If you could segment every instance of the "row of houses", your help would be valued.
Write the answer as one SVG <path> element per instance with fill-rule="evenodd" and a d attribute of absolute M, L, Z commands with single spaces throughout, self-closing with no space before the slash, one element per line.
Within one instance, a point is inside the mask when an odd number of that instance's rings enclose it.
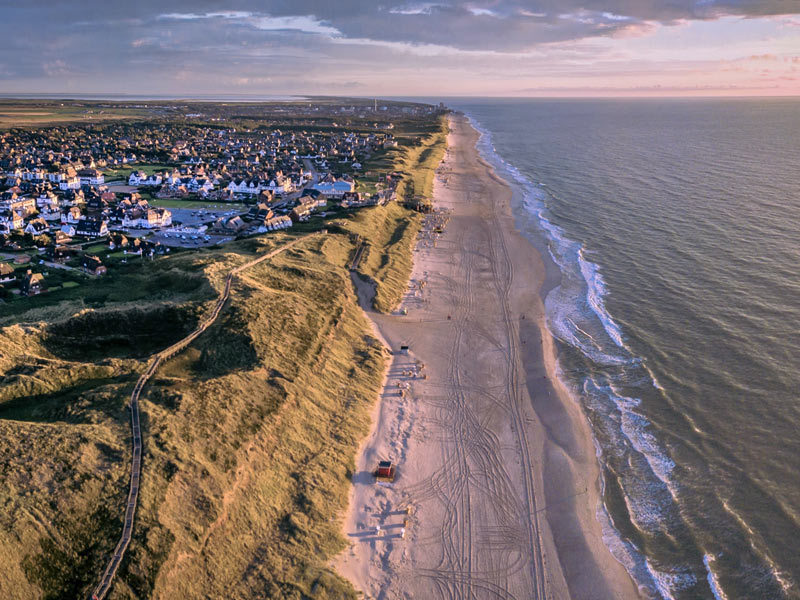
<path fill-rule="evenodd" d="M 104 168 L 128 164 L 171 163 L 181 170 L 150 174 L 136 169 L 128 178 L 128 184 L 154 189 L 167 185 L 172 188 L 184 186 L 192 193 L 210 193 L 214 190 L 225 190 L 235 194 L 254 195 L 267 188 L 275 194 L 287 193 L 305 185 L 311 175 L 305 170 L 308 160 L 325 165 L 348 164 L 359 168 L 363 158 L 396 142 L 390 133 L 360 133 L 341 131 L 283 131 L 279 129 L 254 132 L 246 129 L 190 126 L 166 122 L 133 126 L 128 124 L 110 123 L 97 126 L 70 125 L 30 130 L 15 130 L 0 133 L 0 175 L 5 178 L 5 186 L 49 184 L 62 192 L 105 184 Z"/>

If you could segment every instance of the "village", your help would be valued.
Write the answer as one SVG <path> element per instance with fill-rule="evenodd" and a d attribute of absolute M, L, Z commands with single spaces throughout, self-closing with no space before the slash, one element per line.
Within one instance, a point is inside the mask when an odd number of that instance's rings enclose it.
<path fill-rule="evenodd" d="M 324 217 L 339 211 L 381 204 L 395 199 L 396 174 L 364 170 L 364 162 L 398 145 L 389 125 L 374 127 L 375 131 L 317 128 L 306 130 L 199 125 L 189 123 L 156 121 L 146 124 L 65 125 L 38 129 L 15 129 L 0 133 L 0 300 L 6 301 L 80 284 L 81 278 L 105 276 L 109 269 L 136 260 L 150 260 L 173 251 L 221 244 L 241 237 L 286 229 L 308 221 L 316 214 Z"/>

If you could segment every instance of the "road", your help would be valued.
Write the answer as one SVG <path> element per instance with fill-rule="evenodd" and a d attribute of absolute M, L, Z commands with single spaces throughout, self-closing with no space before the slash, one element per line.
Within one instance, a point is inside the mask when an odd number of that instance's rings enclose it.
<path fill-rule="evenodd" d="M 112 556 L 97 586 L 92 592 L 91 600 L 102 600 L 110 590 L 117 572 L 131 539 L 140 483 L 142 443 L 141 438 L 139 408 L 139 399 L 142 391 L 149 380 L 163 363 L 184 349 L 211 326 L 217 319 L 229 297 L 233 280 L 237 274 L 275 256 L 314 234 L 308 234 L 267 253 L 258 258 L 233 269 L 227 275 L 224 288 L 211 313 L 194 331 L 180 341 L 150 357 L 146 371 L 140 376 L 130 396 L 132 443 L 131 474 L 128 497 L 125 507 L 123 531 Z"/>

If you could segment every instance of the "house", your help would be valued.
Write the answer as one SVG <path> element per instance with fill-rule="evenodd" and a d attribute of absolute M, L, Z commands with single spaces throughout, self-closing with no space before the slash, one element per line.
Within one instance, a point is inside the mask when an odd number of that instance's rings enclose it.
<path fill-rule="evenodd" d="M 128 179 L 128 185 L 133 186 L 137 186 L 141 184 L 141 182 L 147 178 L 147 174 L 143 171 L 133 171 L 130 175 Z"/>
<path fill-rule="evenodd" d="M 251 219 L 257 221 L 262 221 L 267 220 L 273 217 L 273 212 L 267 204 L 263 203 L 259 203 L 249 209 L 247 217 Z"/>
<path fill-rule="evenodd" d="M 372 196 L 363 195 L 357 192 L 346 192 L 344 195 L 340 204 L 344 208 L 355 208 L 369 206 L 376 206 L 379 202 L 379 196 L 376 194 Z"/>
<path fill-rule="evenodd" d="M 233 193 L 238 194 L 257 195 L 266 187 L 263 183 L 257 180 L 231 180 L 225 189 Z"/>
<path fill-rule="evenodd" d="M 324 207 L 328 204 L 325 196 L 319 193 L 315 194 L 316 190 L 311 190 L 303 194 L 298 200 L 298 204 L 313 211 L 318 208 Z"/>
<path fill-rule="evenodd" d="M 199 193 L 202 195 L 208 194 L 210 192 L 214 189 L 214 184 L 209 179 L 205 178 L 190 178 L 186 185 L 188 190 L 192 192 Z"/>
<path fill-rule="evenodd" d="M 62 213 L 61 218 L 62 224 L 76 224 L 84 218 L 83 214 L 80 208 L 76 206 L 72 206 L 66 213 Z"/>
<path fill-rule="evenodd" d="M 281 197 L 277 196 L 272 192 L 268 190 L 262 190 L 257 198 L 257 202 L 262 203 L 266 205 L 271 208 L 274 208 L 275 206 L 283 201 Z"/>
<path fill-rule="evenodd" d="M 100 219 L 83 219 L 76 225 L 74 235 L 77 235 L 87 237 L 103 237 L 108 235 L 107 221 Z M 62 231 L 65 231 L 62 226 Z"/>
<path fill-rule="evenodd" d="M 65 262 L 74 255 L 76 251 L 74 249 L 58 244 L 53 244 L 46 246 L 45 255 L 50 261 L 60 263 Z"/>
<path fill-rule="evenodd" d="M 122 223 L 123 227 L 149 229 L 163 227 L 167 227 L 172 224 L 171 213 L 169 210 L 162 208 L 147 208 L 143 210 L 137 207 L 126 211 L 122 219 Z"/>
<path fill-rule="evenodd" d="M 7 190 L 0 199 L 0 210 L 6 210 L 18 213 L 24 217 L 26 217 L 36 212 L 36 199 L 31 197 L 20 197 L 14 192 L 10 193 Z"/>
<path fill-rule="evenodd" d="M 262 233 L 290 228 L 293 224 L 292 219 L 288 216 L 282 215 L 280 216 L 275 216 L 260 223 L 257 230 L 258 233 Z"/>
<path fill-rule="evenodd" d="M 0 263 L 0 284 L 15 281 L 16 277 L 14 268 L 10 265 L 6 263 Z"/>
<path fill-rule="evenodd" d="M 104 177 L 101 171 L 93 168 L 83 169 L 77 172 L 80 179 L 81 186 L 95 186 L 104 184 Z"/>
<path fill-rule="evenodd" d="M 37 218 L 29 221 L 24 231 L 29 234 L 35 237 L 48 232 L 49 228 L 48 224 L 45 220 L 41 218 Z"/>
<path fill-rule="evenodd" d="M 71 239 L 73 237 L 76 235 L 76 229 L 74 225 L 70 224 L 62 224 L 61 229 L 60 227 L 59 233 Z"/>
<path fill-rule="evenodd" d="M 33 273 L 29 268 L 20 283 L 20 289 L 22 294 L 26 296 L 32 296 L 41 293 L 44 289 L 44 276 L 40 273 Z"/>
<path fill-rule="evenodd" d="M 49 207 L 41 210 L 40 213 L 40 217 L 46 221 L 51 222 L 60 222 L 62 215 L 60 208 L 56 207 Z"/>
<path fill-rule="evenodd" d="M 55 243 L 60 245 L 62 244 L 66 244 L 72 241 L 71 237 L 59 229 L 55 234 L 54 239 Z"/>
<path fill-rule="evenodd" d="M 81 205 L 85 204 L 85 196 L 82 190 L 77 189 L 67 191 L 62 195 L 61 202 L 61 206 L 74 206 Z"/>
<path fill-rule="evenodd" d="M 218 219 L 214 224 L 212 228 L 215 232 L 230 234 L 235 234 L 245 228 L 245 224 L 239 216 L 232 216 L 230 217 L 223 217 Z"/>
<path fill-rule="evenodd" d="M 91 274 L 99 276 L 107 273 L 107 268 L 97 256 L 87 254 L 83 256 L 82 265 L 83 270 Z"/>
<path fill-rule="evenodd" d="M 81 185 L 81 180 L 77 176 L 73 176 L 62 180 L 58 182 L 59 189 L 63 191 L 74 190 L 80 189 Z"/>
<path fill-rule="evenodd" d="M 45 191 L 40 194 L 35 200 L 37 208 L 41 210 L 47 208 L 47 209 L 54 208 L 58 208 L 59 204 L 58 197 L 53 193 L 49 191 Z"/>
<path fill-rule="evenodd" d="M 0 212 L 0 228 L 9 232 L 11 231 L 23 229 L 25 225 L 23 217 L 16 212 L 12 211 Z"/>
<path fill-rule="evenodd" d="M 290 219 L 294 222 L 301 222 L 306 221 L 309 219 L 312 212 L 312 207 L 301 204 L 292 209 L 290 213 Z"/>
<path fill-rule="evenodd" d="M 138 254 L 142 256 L 148 256 L 152 258 L 155 254 L 163 254 L 167 251 L 163 245 L 159 242 L 152 242 L 148 240 L 140 238 L 135 238 L 131 243 L 132 249 L 125 252 L 128 253 Z"/>
<path fill-rule="evenodd" d="M 161 175 L 153 174 L 148 176 L 144 171 L 133 171 L 129 177 L 128 184 L 132 186 L 140 186 L 155 187 L 161 185 L 163 180 Z"/>

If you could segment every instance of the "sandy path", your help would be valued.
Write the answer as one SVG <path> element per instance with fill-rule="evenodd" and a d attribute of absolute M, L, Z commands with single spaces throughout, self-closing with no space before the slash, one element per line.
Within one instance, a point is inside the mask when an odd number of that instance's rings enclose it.
<path fill-rule="evenodd" d="M 595 513 L 599 501 L 598 468 L 588 426 L 577 404 L 569 398 L 553 376 L 555 361 L 552 340 L 543 332 L 543 309 L 539 291 L 545 279 L 545 266 L 537 252 L 515 229 L 510 212 L 510 189 L 481 161 L 475 149 L 477 134 L 462 117 L 453 117 L 447 156 L 438 173 L 435 192 L 436 207 L 449 213 L 449 224 L 434 246 L 426 235 L 417 250 L 411 290 L 402 303 L 408 314 L 368 314 L 394 355 L 371 431 L 358 458 L 345 530 L 352 546 L 337 559 L 336 567 L 370 598 L 495 598 L 512 599 L 579 598 L 632 598 L 638 596 L 629 577 L 604 546 Z M 381 458 L 396 462 L 398 475 L 393 485 L 375 484 L 371 473 Z M 401 345 L 410 345 L 409 355 L 398 352 Z"/>

